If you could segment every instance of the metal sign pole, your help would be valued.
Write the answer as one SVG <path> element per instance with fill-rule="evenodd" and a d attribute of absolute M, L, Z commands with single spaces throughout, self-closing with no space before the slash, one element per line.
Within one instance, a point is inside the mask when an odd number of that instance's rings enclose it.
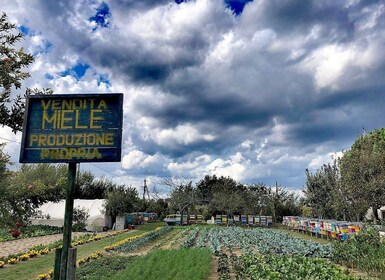
<path fill-rule="evenodd" d="M 61 259 L 60 272 L 60 280 L 67 280 L 67 274 L 66 276 L 67 271 L 68 261 L 69 249 L 71 245 L 71 237 L 72 227 L 73 213 L 74 195 L 74 191 L 76 171 L 76 163 L 69 163 L 68 170 L 66 199 L 65 212 L 64 222 L 63 237 L 63 243 Z"/>

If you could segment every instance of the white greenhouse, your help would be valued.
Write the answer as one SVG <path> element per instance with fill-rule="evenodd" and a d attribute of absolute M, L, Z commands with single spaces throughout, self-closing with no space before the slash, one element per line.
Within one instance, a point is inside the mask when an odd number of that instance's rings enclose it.
<path fill-rule="evenodd" d="M 102 231 L 104 227 L 111 228 L 111 218 L 104 214 L 104 209 L 105 199 L 95 199 L 91 200 L 81 199 L 74 199 L 74 208 L 84 209 L 88 212 L 89 216 L 87 220 L 86 231 Z M 32 220 L 32 224 L 37 225 L 44 225 L 57 226 L 62 227 L 64 224 L 65 200 L 62 200 L 56 203 L 49 202 L 42 205 L 39 209 L 39 216 Z"/>

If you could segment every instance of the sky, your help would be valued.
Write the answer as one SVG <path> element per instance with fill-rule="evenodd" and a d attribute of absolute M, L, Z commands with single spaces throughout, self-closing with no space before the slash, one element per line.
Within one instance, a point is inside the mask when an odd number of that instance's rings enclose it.
<path fill-rule="evenodd" d="M 35 62 L 27 69 L 32 76 L 22 85 L 30 87 L 51 87 L 55 93 L 105 93 L 116 92 L 124 94 L 124 114 L 121 163 L 81 163 L 80 168 L 125 184 L 140 187 L 145 179 L 152 186 L 158 186 L 164 177 L 186 178 L 197 181 L 207 175 L 228 176 L 244 184 L 263 183 L 299 190 L 306 185 L 305 170 L 315 171 L 349 148 L 359 135 L 385 126 L 385 1 L 341 0 L 337 1 L 261 0 L 113 0 L 109 1 L 87 0 L 58 1 L 40 0 L 0 0 L 1 9 L 26 37 L 20 45 L 35 56 Z M 15 164 L 19 160 L 21 132 L 15 135 L 7 128 L 0 128 L 0 142 L 7 142 L 6 150 Z"/>

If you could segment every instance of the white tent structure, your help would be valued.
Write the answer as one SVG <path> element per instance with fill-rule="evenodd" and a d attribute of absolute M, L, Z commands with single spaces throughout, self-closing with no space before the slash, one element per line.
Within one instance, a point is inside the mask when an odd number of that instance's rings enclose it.
<path fill-rule="evenodd" d="M 85 209 L 88 211 L 89 217 L 87 221 L 86 231 L 102 231 L 104 226 L 105 227 L 111 228 L 111 218 L 104 214 L 105 206 L 104 208 L 105 200 L 103 199 L 95 199 L 91 200 L 81 199 L 74 199 L 74 208 Z M 39 213 L 39 217 L 32 220 L 32 224 L 39 225 L 64 226 L 65 200 L 62 200 L 56 203 L 50 202 L 44 204 L 38 209 Z"/>

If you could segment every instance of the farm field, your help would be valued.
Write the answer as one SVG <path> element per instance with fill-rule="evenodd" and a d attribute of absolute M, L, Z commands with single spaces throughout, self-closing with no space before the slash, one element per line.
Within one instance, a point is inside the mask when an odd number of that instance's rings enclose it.
<path fill-rule="evenodd" d="M 345 267 L 338 265 L 330 260 L 333 254 L 333 246 L 330 242 L 322 243 L 295 237 L 288 233 L 273 229 L 260 228 L 220 227 L 191 226 L 178 228 L 164 227 L 145 236 L 118 246 L 100 259 L 86 264 L 77 269 L 77 279 L 100 279 L 99 268 L 103 267 L 104 274 L 110 279 L 217 279 L 223 280 L 228 279 L 376 279 L 367 277 L 364 273 L 351 272 Z"/>
<path fill-rule="evenodd" d="M 336 264 L 335 246 L 333 242 L 312 240 L 294 236 L 289 232 L 267 228 L 254 228 L 211 226 L 194 226 L 178 227 L 164 226 L 159 223 L 147 225 L 138 230 L 120 235 L 114 237 L 85 244 L 78 247 L 78 267 L 76 271 L 76 279 L 173 279 L 209 280 L 216 279 L 222 280 L 233 279 L 385 279 L 380 272 L 381 268 L 370 274 L 348 270 L 346 266 Z M 54 253 L 43 256 L 0 269 L 0 279 L 50 279 L 46 273 L 53 265 Z"/>
<path fill-rule="evenodd" d="M 27 280 L 32 279 L 36 279 L 37 275 L 41 273 L 46 273 L 53 267 L 55 255 L 52 251 L 51 253 L 34 258 L 24 262 L 19 262 L 14 265 L 7 265 L 0 269 L 0 279 L 5 280 L 23 279 Z M 77 258 L 83 258 L 89 255 L 93 252 L 98 251 L 103 251 L 104 247 L 112 244 L 131 236 L 144 233 L 153 230 L 162 223 L 154 223 L 152 224 L 147 224 L 140 227 L 135 231 L 128 232 L 118 235 L 82 245 L 78 247 L 77 252 Z"/>

